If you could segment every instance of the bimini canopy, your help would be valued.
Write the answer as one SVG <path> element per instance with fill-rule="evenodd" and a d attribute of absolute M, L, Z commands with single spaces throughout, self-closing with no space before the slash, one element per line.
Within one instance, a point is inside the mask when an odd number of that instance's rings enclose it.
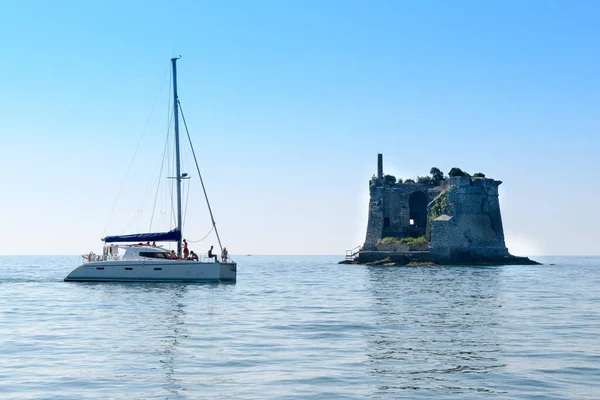
<path fill-rule="evenodd" d="M 176 228 L 168 232 L 150 233 L 133 234 L 114 236 L 108 236 L 102 239 L 103 241 L 108 243 L 121 242 L 138 242 L 161 241 L 178 241 L 181 237 L 181 232 Z"/>

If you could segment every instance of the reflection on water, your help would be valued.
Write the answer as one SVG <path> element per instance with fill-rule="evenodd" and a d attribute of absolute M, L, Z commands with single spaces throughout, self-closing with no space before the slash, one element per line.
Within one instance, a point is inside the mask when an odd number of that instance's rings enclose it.
<path fill-rule="evenodd" d="M 464 379 L 467 374 L 479 375 L 492 373 L 503 366 L 496 356 L 500 349 L 500 343 L 495 331 L 498 324 L 497 310 L 501 305 L 498 299 L 498 269 L 492 268 L 397 268 L 371 267 L 369 271 L 368 287 L 371 294 L 371 306 L 376 315 L 375 330 L 364 333 L 367 344 L 370 373 L 377 376 L 383 383 L 377 386 L 376 391 L 453 389 L 456 393 L 495 391 L 479 379 Z"/>
<path fill-rule="evenodd" d="M 463 399 L 468 398 L 535 399 L 597 399 L 600 353 L 598 299 L 600 259 L 557 259 L 544 266 L 387 268 L 337 264 L 337 257 L 261 257 L 245 257 L 236 284 L 142 284 L 66 283 L 61 280 L 74 267 L 70 258 L 0 258 L 0 398 L 21 399 L 243 399 L 279 400 L 284 399 Z"/>
<path fill-rule="evenodd" d="M 97 296 L 100 304 L 104 304 L 104 308 L 112 312 L 113 316 L 103 315 L 106 319 L 115 318 L 123 322 L 124 316 L 127 321 L 125 325 L 119 327 L 135 338 L 134 349 L 127 350 L 120 348 L 120 352 L 136 354 L 132 357 L 139 357 L 140 352 L 147 361 L 153 360 L 154 366 L 150 363 L 145 363 L 151 371 L 162 371 L 162 374 L 151 373 L 146 377 L 139 371 L 130 369 L 120 374 L 115 375 L 116 378 L 141 380 L 152 379 L 153 383 L 160 386 L 166 393 L 166 398 L 180 398 L 185 392 L 184 380 L 179 377 L 180 353 L 181 344 L 188 336 L 188 328 L 186 322 L 187 315 L 186 310 L 189 287 L 202 285 L 208 288 L 213 284 L 124 283 L 84 283 L 77 286 L 90 292 L 86 297 Z M 119 310 L 125 307 L 129 309 L 127 316 L 119 315 Z M 135 312 L 136 308 L 140 313 Z"/>
<path fill-rule="evenodd" d="M 164 315 L 164 320 L 165 326 L 168 331 L 164 339 L 164 349 L 160 360 L 162 368 L 165 370 L 165 375 L 166 379 L 164 387 L 168 392 L 178 396 L 182 389 L 182 379 L 177 378 L 175 369 L 180 341 L 188 335 L 185 323 L 185 296 L 187 292 L 187 285 L 175 285 L 169 295 L 169 303 Z"/>

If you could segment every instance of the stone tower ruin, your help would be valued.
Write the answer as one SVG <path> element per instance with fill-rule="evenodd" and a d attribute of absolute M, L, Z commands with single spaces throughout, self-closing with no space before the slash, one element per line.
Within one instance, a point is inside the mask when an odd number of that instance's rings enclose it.
<path fill-rule="evenodd" d="M 447 178 L 437 185 L 422 183 L 391 183 L 385 181 L 383 171 L 383 155 L 378 153 L 377 175 L 369 181 L 370 198 L 367 231 L 363 251 L 377 251 L 378 240 L 388 237 L 400 238 L 424 236 L 429 241 L 428 249 L 431 259 L 441 262 L 448 262 L 500 260 L 512 257 L 506 248 L 498 198 L 498 186 L 503 182 L 482 177 L 459 176 Z"/>

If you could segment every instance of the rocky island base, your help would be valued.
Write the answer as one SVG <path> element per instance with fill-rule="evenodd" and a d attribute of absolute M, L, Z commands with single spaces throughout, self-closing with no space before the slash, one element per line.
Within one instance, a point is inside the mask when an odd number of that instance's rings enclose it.
<path fill-rule="evenodd" d="M 540 265 L 542 264 L 527 257 L 514 256 L 510 255 L 506 256 L 492 258 L 488 257 L 481 257 L 464 254 L 447 259 L 441 259 L 426 251 L 406 252 L 388 251 L 362 251 L 352 259 L 343 260 L 338 263 L 343 264 L 358 264 L 376 266 L 424 266 L 447 265 L 476 265 L 487 266 L 510 265 Z"/>

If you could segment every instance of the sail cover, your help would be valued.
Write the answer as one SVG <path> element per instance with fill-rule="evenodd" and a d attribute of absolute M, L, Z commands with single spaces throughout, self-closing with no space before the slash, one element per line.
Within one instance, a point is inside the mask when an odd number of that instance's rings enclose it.
<path fill-rule="evenodd" d="M 137 242 L 160 241 L 178 241 L 181 237 L 181 232 L 176 228 L 167 232 L 149 233 L 133 234 L 114 236 L 107 236 L 101 240 L 108 243 L 121 242 Z"/>

